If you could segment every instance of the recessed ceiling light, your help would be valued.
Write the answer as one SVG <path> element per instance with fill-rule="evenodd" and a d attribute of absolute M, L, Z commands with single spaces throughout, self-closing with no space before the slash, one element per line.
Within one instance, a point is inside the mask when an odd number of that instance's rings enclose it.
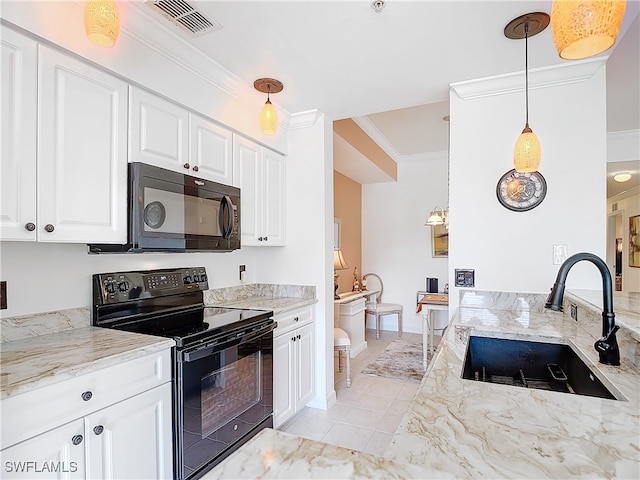
<path fill-rule="evenodd" d="M 615 175 L 614 175 L 613 179 L 616 181 L 621 183 L 630 180 L 632 176 L 631 174 L 627 172 L 622 172 L 624 173 L 619 173 Z"/>

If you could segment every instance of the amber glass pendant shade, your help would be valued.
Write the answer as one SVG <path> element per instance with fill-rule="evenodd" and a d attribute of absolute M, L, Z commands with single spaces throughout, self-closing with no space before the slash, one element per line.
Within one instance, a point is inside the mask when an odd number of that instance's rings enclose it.
<path fill-rule="evenodd" d="M 541 158 L 541 146 L 537 137 L 529 127 L 527 124 L 516 142 L 514 149 L 514 167 L 517 172 L 521 173 L 534 172 L 538 170 Z"/>
<path fill-rule="evenodd" d="M 260 115 L 260 123 L 261 129 L 263 134 L 268 135 L 273 135 L 276 133 L 278 121 L 277 113 L 272 103 L 268 99 L 262 109 Z"/>
<path fill-rule="evenodd" d="M 623 20 L 626 7 L 626 0 L 596 0 L 592 1 L 576 0 L 554 0 L 552 4 L 551 17 L 551 24 L 553 37 L 559 56 L 564 59 L 573 60 L 588 58 L 603 52 L 613 46 L 617 38 Z"/>
<path fill-rule="evenodd" d="M 110 47 L 114 46 L 120 30 L 119 14 L 114 0 L 87 0 L 85 6 L 85 11 L 84 20 L 87 37 L 94 43 L 103 47 Z"/>

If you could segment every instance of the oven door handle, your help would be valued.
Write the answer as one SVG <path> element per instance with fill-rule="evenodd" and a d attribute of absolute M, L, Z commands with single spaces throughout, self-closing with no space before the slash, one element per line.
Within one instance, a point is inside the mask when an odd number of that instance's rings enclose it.
<path fill-rule="evenodd" d="M 192 362 L 211 355 L 212 354 L 243 343 L 246 343 L 259 337 L 267 334 L 275 330 L 277 323 L 274 322 L 259 330 L 244 334 L 218 344 L 198 348 L 194 350 L 187 351 L 183 351 L 181 356 L 182 362 Z"/>

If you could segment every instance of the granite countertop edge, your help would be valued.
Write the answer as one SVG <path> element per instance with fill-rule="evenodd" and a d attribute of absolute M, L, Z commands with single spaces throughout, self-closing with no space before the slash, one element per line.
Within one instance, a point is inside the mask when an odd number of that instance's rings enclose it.
<path fill-rule="evenodd" d="M 238 308 L 256 310 L 268 310 L 273 311 L 274 315 L 281 315 L 304 307 L 314 305 L 319 301 L 315 298 L 283 297 L 252 296 L 254 297 L 237 300 L 223 301 L 219 303 L 205 305 L 209 307 Z"/>

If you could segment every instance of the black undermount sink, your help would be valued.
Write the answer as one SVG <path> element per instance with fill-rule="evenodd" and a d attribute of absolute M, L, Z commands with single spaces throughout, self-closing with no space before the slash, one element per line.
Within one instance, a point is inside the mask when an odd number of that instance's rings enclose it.
<path fill-rule="evenodd" d="M 617 398 L 596 376 L 569 345 L 558 343 L 546 343 L 533 341 L 477 336 L 470 336 L 461 377 L 464 379 L 554 391 L 616 400 L 623 397 Z"/>

